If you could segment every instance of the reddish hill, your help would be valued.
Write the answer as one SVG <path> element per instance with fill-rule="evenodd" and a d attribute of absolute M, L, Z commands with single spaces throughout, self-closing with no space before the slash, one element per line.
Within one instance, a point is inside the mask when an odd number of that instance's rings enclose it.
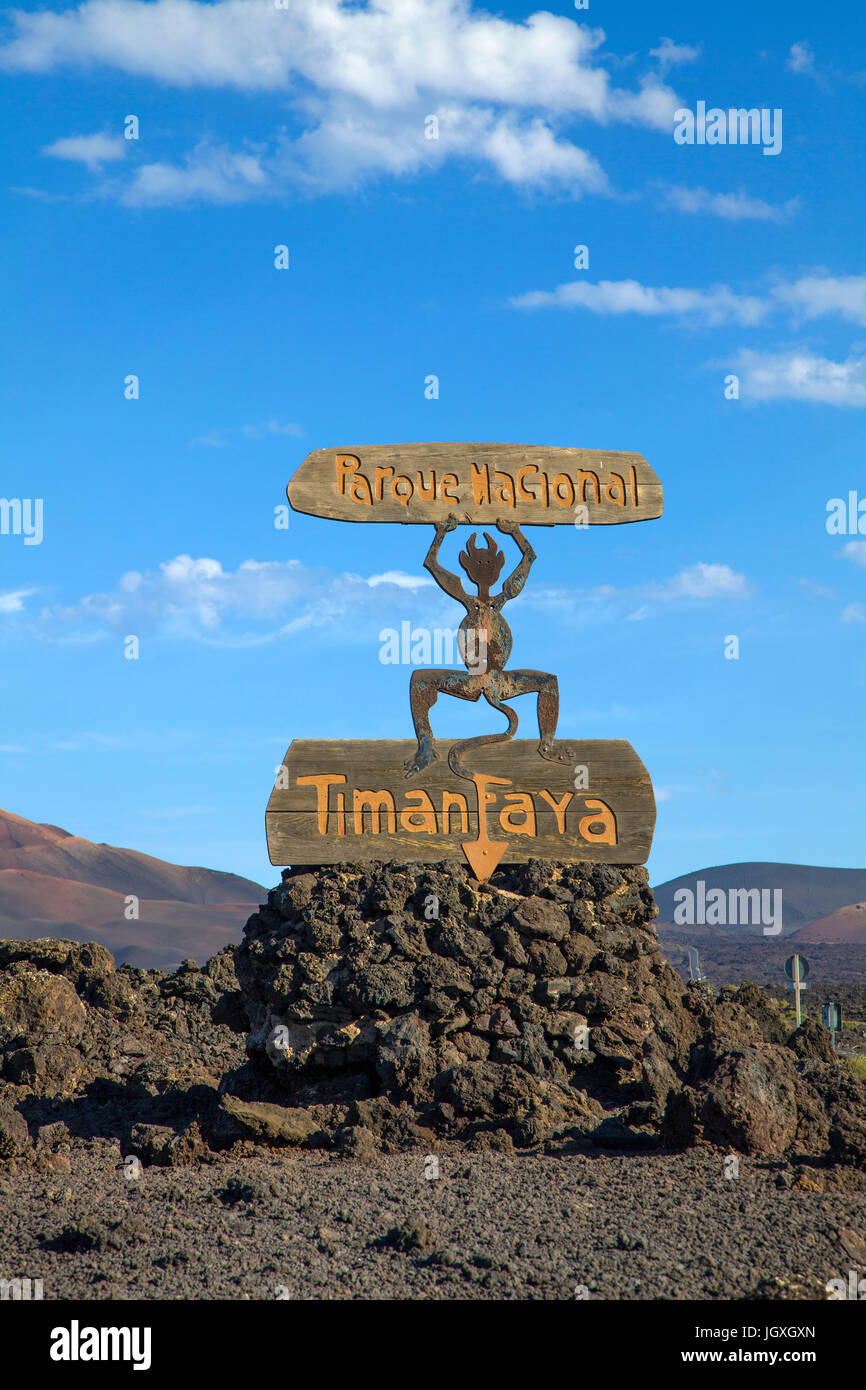
<path fill-rule="evenodd" d="M 772 893 L 779 890 L 782 900 L 783 936 L 792 935 L 809 924 L 866 899 L 866 869 L 832 868 L 817 866 L 755 861 L 703 868 L 658 885 L 653 888 L 661 922 L 674 924 L 678 890 L 687 889 L 697 896 L 699 881 L 703 881 L 706 889 L 722 889 L 726 895 L 732 890 L 757 888 Z M 754 934 L 764 938 L 761 924 L 725 928 L 743 936 Z"/>
<path fill-rule="evenodd" d="M 67 832 L 53 825 L 34 823 L 10 813 L 0 810 L 0 857 L 17 850 L 37 845 L 49 844 L 71 837 Z"/>
<path fill-rule="evenodd" d="M 190 955 L 202 962 L 229 941 L 239 941 L 245 921 L 263 899 L 265 889 L 248 879 L 214 870 L 177 866 L 131 850 L 95 844 L 52 825 L 34 823 L 0 810 L 0 935 L 17 939 L 54 935 L 101 942 L 120 960 L 168 969 Z M 127 919 L 130 897 L 138 898 L 138 918 Z"/>
<path fill-rule="evenodd" d="M 794 933 L 790 940 L 798 942 L 853 944 L 866 945 L 866 901 L 848 905 L 803 926 Z"/>

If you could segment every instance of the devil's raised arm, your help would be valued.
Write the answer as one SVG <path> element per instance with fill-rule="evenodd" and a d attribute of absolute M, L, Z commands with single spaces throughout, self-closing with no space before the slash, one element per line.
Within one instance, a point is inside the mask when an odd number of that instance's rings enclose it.
<path fill-rule="evenodd" d="M 424 562 L 424 566 L 432 576 L 440 588 L 451 597 L 468 608 L 468 596 L 459 577 L 445 569 L 438 561 L 438 552 L 445 534 L 458 523 L 455 518 L 453 524 L 439 523 L 436 527 L 435 535 Z M 453 519 L 449 515 L 449 523 Z"/>
<path fill-rule="evenodd" d="M 520 593 L 526 582 L 532 565 L 536 558 L 536 554 L 530 543 L 525 538 L 517 525 L 513 523 L 508 523 L 503 527 L 502 523 L 497 523 L 500 530 L 505 534 L 510 534 L 518 545 L 522 553 L 521 561 L 512 573 L 504 583 L 501 592 L 493 599 L 497 607 L 515 597 Z"/>

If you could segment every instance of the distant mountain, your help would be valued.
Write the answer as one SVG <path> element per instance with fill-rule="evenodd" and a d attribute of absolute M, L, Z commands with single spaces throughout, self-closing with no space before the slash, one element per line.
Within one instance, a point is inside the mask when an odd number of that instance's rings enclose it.
<path fill-rule="evenodd" d="M 781 890 L 782 918 L 782 936 L 796 934 L 803 940 L 837 940 L 841 938 L 799 936 L 801 930 L 844 909 L 854 912 L 853 905 L 866 901 L 866 869 L 828 868 L 815 866 L 758 862 L 747 862 L 704 868 L 665 882 L 654 888 L 660 922 L 674 923 L 675 893 L 682 888 L 698 895 L 701 881 L 707 894 L 712 889 L 722 889 L 727 899 L 732 890 L 754 889 Z M 739 935 L 763 935 L 762 924 L 758 922 L 744 925 L 730 925 L 718 928 Z M 854 936 L 847 938 L 853 941 L 866 939 Z"/>
<path fill-rule="evenodd" d="M 866 945 L 866 902 L 857 902 L 841 908 L 798 929 L 793 935 L 792 939 L 798 942 L 811 943 L 829 943 L 843 945 Z"/>
<path fill-rule="evenodd" d="M 229 941 L 240 941 L 244 922 L 264 898 L 266 891 L 261 885 L 232 874 L 202 868 L 178 866 L 138 852 L 90 842 L 53 825 L 36 823 L 0 810 L 0 937 L 23 939 L 51 935 L 99 941 L 119 960 L 151 968 L 171 969 L 190 955 L 202 962 Z M 130 897 L 138 898 L 138 919 L 127 919 Z"/>

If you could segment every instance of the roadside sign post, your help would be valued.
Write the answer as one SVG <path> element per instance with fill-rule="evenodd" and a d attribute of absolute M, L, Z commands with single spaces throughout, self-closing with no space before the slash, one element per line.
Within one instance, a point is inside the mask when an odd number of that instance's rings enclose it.
<path fill-rule="evenodd" d="M 831 1039 L 834 1050 L 836 1050 L 836 1031 L 841 1025 L 841 1012 L 839 1006 L 832 1001 L 822 1007 L 822 1022 L 831 1032 Z"/>
<path fill-rule="evenodd" d="M 800 991 L 809 988 L 805 981 L 810 969 L 809 960 L 798 954 L 794 954 L 785 961 L 785 970 L 789 983 L 787 987 L 793 989 L 795 997 L 796 1017 L 797 1028 L 801 1025 L 802 1019 Z"/>

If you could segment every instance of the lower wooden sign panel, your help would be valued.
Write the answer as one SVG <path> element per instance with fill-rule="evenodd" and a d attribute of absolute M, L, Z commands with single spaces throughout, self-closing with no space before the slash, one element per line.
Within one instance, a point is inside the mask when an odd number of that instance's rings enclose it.
<path fill-rule="evenodd" d="M 499 862 L 519 862 L 534 858 L 568 861 L 585 860 L 625 864 L 645 862 L 650 852 L 657 809 L 647 770 L 627 741 L 563 741 L 558 747 L 572 753 L 567 764 L 541 758 L 536 741 L 524 740 L 467 750 L 464 756 L 472 781 L 453 775 L 447 760 L 452 741 L 438 741 L 439 760 L 407 778 L 403 767 L 416 751 L 415 741 L 351 741 L 295 740 L 288 750 L 267 807 L 266 828 L 270 861 L 275 865 L 345 862 L 467 860 L 478 878 L 487 878 Z"/>

